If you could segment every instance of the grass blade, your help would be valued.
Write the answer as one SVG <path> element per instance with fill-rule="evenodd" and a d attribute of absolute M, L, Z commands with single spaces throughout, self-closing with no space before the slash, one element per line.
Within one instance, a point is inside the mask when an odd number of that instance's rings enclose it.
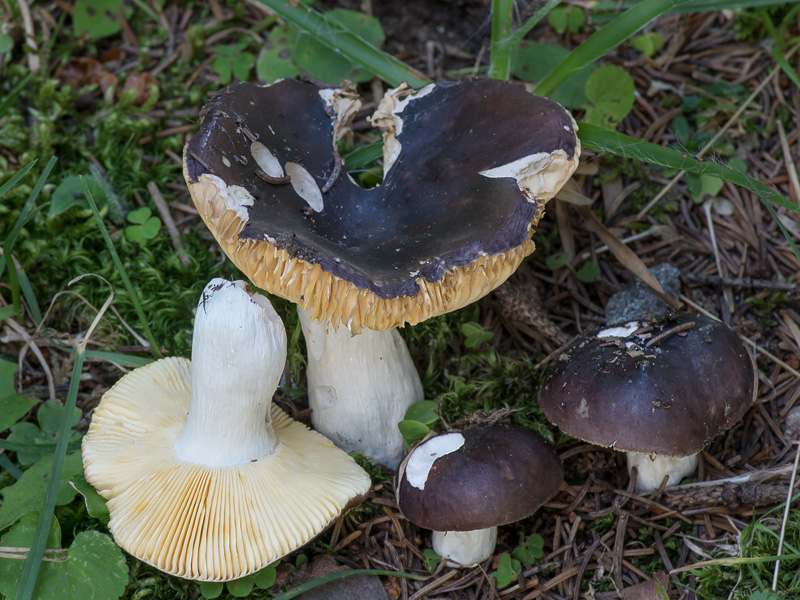
<path fill-rule="evenodd" d="M 702 161 L 672 149 L 666 148 L 613 131 L 584 123 L 579 123 L 579 135 L 581 142 L 586 148 L 601 152 L 611 153 L 664 167 L 674 168 L 701 175 L 705 174 L 714 176 L 744 188 L 758 195 L 781 229 L 799 262 L 800 254 L 791 237 L 774 211 L 772 204 L 779 206 L 796 213 L 800 215 L 800 206 L 787 199 L 768 186 L 741 172 L 712 161 Z"/>
<path fill-rule="evenodd" d="M 0 118 L 3 117 L 8 108 L 16 101 L 17 97 L 28 84 L 31 78 L 32 74 L 28 73 L 0 102 Z M 0 196 L 2 196 L 2 192 L 0 192 Z"/>
<path fill-rule="evenodd" d="M 19 234 L 24 226 L 35 213 L 32 209 L 45 183 L 57 160 L 55 157 L 51 157 L 36 182 L 13 228 L 3 243 L 3 254 L 6 259 L 6 264 L 12 296 L 12 304 L 16 315 L 22 314 L 22 310 L 19 279 L 17 270 L 12 255 L 13 247 Z"/>
<path fill-rule="evenodd" d="M 81 181 L 85 197 L 90 206 L 101 234 L 111 254 L 119 275 L 131 299 L 142 327 L 150 345 L 153 353 L 157 358 L 162 358 L 161 352 L 150 328 L 137 293 L 130 280 L 111 239 L 100 215 L 97 206 L 90 189 L 86 183 L 85 179 L 81 176 Z"/>
<path fill-rule="evenodd" d="M 353 172 L 362 169 L 367 165 L 382 157 L 383 153 L 383 141 L 377 141 L 366 145 L 358 147 L 344 156 L 343 158 L 348 171 Z"/>
<path fill-rule="evenodd" d="M 508 38 L 507 43 L 511 46 L 512 50 L 524 39 L 525 35 L 546 16 L 554 8 L 563 0 L 550 0 L 532 15 Z"/>
<path fill-rule="evenodd" d="M 503 80 L 508 80 L 510 72 L 511 56 L 514 47 L 507 43 L 511 35 L 514 5 L 514 0 L 492 0 L 492 20 L 491 37 L 489 78 Z"/>
<path fill-rule="evenodd" d="M 540 82 L 534 91 L 538 95 L 547 96 L 565 80 L 585 66 L 592 63 L 628 38 L 645 25 L 655 18 L 689 1 L 690 0 L 643 0 L 595 32 L 583 43 L 571 52 L 545 79 Z"/>
<path fill-rule="evenodd" d="M 20 600 L 30 600 L 33 595 L 34 589 L 39 572 L 56 503 L 58 488 L 65 458 L 67 453 L 71 427 L 70 422 L 67 416 L 72 414 L 75 408 L 80 377 L 84 360 L 84 346 L 79 346 L 73 367 L 68 394 L 65 404 L 64 416 L 59 433 L 52 465 L 52 469 L 46 490 L 42 509 L 28 556 L 25 560 L 19 587 L 15 599 Z"/>
<path fill-rule="evenodd" d="M 421 87 L 430 81 L 414 69 L 347 30 L 340 24 L 328 18 L 324 14 L 300 2 L 290 2 L 286 0 L 256 0 L 277 14 L 289 23 L 313 36 L 316 40 L 395 86 L 405 81 L 412 87 Z"/>

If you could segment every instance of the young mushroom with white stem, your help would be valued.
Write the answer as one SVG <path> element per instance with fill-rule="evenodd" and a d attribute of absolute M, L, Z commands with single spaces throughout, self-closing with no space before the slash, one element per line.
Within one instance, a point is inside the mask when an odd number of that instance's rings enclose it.
<path fill-rule="evenodd" d="M 695 470 L 698 453 L 714 438 L 738 421 L 755 400 L 758 373 L 751 353 L 734 332 L 724 324 L 699 314 L 681 313 L 659 322 L 634 321 L 578 338 L 562 350 L 559 357 L 553 362 L 539 393 L 538 404 L 548 419 L 566 433 L 584 441 L 626 452 L 629 469 L 637 468 L 636 489 L 642 491 L 658 488 L 666 476 L 668 485 L 674 485 Z"/>
<path fill-rule="evenodd" d="M 130 372 L 102 396 L 82 445 L 86 480 L 108 500 L 111 533 L 122 548 L 145 562 L 174 575 L 194 580 L 221 581 L 243 577 L 264 567 L 311 540 L 349 506 L 357 504 L 370 488 L 370 477 L 346 454 L 324 437 L 293 420 L 271 403 L 286 361 L 286 337 L 282 322 L 265 297 L 248 290 L 245 283 L 214 279 L 205 287 L 196 312 L 191 362 L 181 358 L 165 358 Z"/>
<path fill-rule="evenodd" d="M 517 521 L 529 516 L 558 491 L 563 479 L 562 465 L 556 452 L 541 436 L 526 428 L 506 425 L 485 425 L 432 437 L 412 450 L 401 465 L 397 478 L 397 501 L 400 509 L 409 521 L 421 527 L 433 530 L 432 548 L 450 563 L 461 566 L 475 566 L 494 554 L 498 526 Z"/>
<path fill-rule="evenodd" d="M 348 127 L 357 101 L 351 90 L 324 90 L 289 79 L 264 87 L 244 83 L 228 86 L 204 107 L 202 126 L 184 150 L 184 175 L 199 213 L 225 252 L 255 285 L 299 304 L 308 343 L 321 359 L 309 358 L 310 401 L 313 425 L 347 450 L 356 450 L 389 466 L 396 466 L 403 454 L 403 441 L 396 425 L 410 405 L 423 398 L 419 378 L 398 335 L 387 331 L 407 323 L 411 325 L 469 304 L 501 284 L 535 248 L 531 238 L 546 203 L 573 173 L 581 153 L 574 120 L 562 107 L 510 83 L 486 80 L 449 84 L 433 84 L 417 91 L 403 88 L 387 93 L 372 121 L 385 131 L 385 173 L 382 185 L 363 190 L 349 177 L 335 146 Z M 341 328 L 354 335 L 368 329 L 381 338 L 379 351 L 362 352 L 374 343 L 351 343 L 347 335 L 323 337 Z M 302 164 L 305 184 L 299 188 L 265 173 L 281 174 L 277 165 Z M 380 366 L 381 360 L 399 363 L 390 369 Z M 340 361 L 330 368 L 324 366 L 329 360 Z M 374 423 L 390 423 L 388 430 Z"/>

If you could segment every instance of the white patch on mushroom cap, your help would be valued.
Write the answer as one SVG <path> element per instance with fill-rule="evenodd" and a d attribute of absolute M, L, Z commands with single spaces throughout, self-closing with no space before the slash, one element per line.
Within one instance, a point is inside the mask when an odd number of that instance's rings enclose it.
<path fill-rule="evenodd" d="M 320 189 L 313 177 L 305 168 L 298 164 L 293 162 L 287 162 L 285 166 L 286 172 L 291 178 L 290 182 L 295 192 L 308 203 L 311 209 L 317 212 L 321 212 L 324 207 L 323 197 Z"/>
<path fill-rule="evenodd" d="M 220 177 L 206 173 L 199 176 L 199 182 L 211 182 L 217 189 L 217 194 L 222 200 L 227 210 L 235 211 L 237 217 L 245 223 L 250 219 L 246 207 L 254 206 L 254 198 L 244 187 L 233 185 L 229 186 Z"/>
<path fill-rule="evenodd" d="M 631 321 L 622 326 L 616 326 L 604 329 L 596 334 L 596 338 L 607 338 L 611 337 L 626 338 L 630 336 L 634 332 L 641 327 L 640 321 Z"/>
<path fill-rule="evenodd" d="M 279 178 L 284 176 L 284 172 L 278 160 L 266 146 L 260 142 L 254 140 L 250 147 L 251 154 L 264 173 L 270 177 Z"/>
<path fill-rule="evenodd" d="M 478 172 L 484 176 L 490 178 L 513 178 L 521 190 L 531 202 L 540 199 L 546 200 L 553 197 L 570 175 L 574 168 L 573 161 L 568 158 L 564 150 L 558 149 L 550 153 L 546 152 L 541 152 L 519 158 L 509 163 Z"/>
<path fill-rule="evenodd" d="M 405 477 L 412 486 L 420 490 L 424 490 L 430 470 L 437 459 L 461 448 L 465 442 L 464 436 L 460 433 L 450 433 L 434 437 L 415 449 L 410 456 L 405 468 Z"/>

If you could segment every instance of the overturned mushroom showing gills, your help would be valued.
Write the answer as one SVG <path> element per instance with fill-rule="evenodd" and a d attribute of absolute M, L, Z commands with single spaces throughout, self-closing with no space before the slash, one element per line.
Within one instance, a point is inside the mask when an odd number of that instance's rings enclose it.
<path fill-rule="evenodd" d="M 498 526 L 520 520 L 532 514 L 557 491 L 563 480 L 562 465 L 555 451 L 541 436 L 525 428 L 505 425 L 488 425 L 433 437 L 415 448 L 404 461 L 398 473 L 397 500 L 401 511 L 413 524 L 433 530 L 432 543 L 434 551 L 452 563 L 465 566 L 473 566 L 489 558 L 494 552 Z"/>
<path fill-rule="evenodd" d="M 726 325 L 699 314 L 683 313 L 673 319 L 658 323 L 636 321 L 603 330 L 596 335 L 579 338 L 565 348 L 550 370 L 540 391 L 538 403 L 548 419 L 566 433 L 585 441 L 627 453 L 629 469 L 636 465 L 638 472 L 636 486 L 639 491 L 658 488 L 666 475 L 671 486 L 695 470 L 697 454 L 714 438 L 737 422 L 754 401 L 757 390 L 757 371 L 751 353 Z"/>
<path fill-rule="evenodd" d="M 82 446 L 86 479 L 109 501 L 110 529 L 117 543 L 129 553 L 163 571 L 185 578 L 206 581 L 227 581 L 253 573 L 308 542 L 349 506 L 357 504 L 369 489 L 370 478 L 351 458 L 319 434 L 292 420 L 270 402 L 285 364 L 286 336 L 280 319 L 264 296 L 249 292 L 244 283 L 216 279 L 207 284 L 197 308 L 191 360 L 169 357 L 130 372 L 102 397 Z"/>
<path fill-rule="evenodd" d="M 318 322 L 322 330 L 383 331 L 408 323 L 413 324 L 472 303 L 502 283 L 535 248 L 531 238 L 547 200 L 553 197 L 577 166 L 580 150 L 574 120 L 562 107 L 512 84 L 492 81 L 431 85 L 415 92 L 403 87 L 388 93 L 372 121 L 384 130 L 386 152 L 384 184 L 369 190 L 360 188 L 348 175 L 335 145 L 346 132 L 359 102 L 350 89 L 321 90 L 310 84 L 285 79 L 266 88 L 244 83 L 228 86 L 204 107 L 202 127 L 185 148 L 183 173 L 199 213 L 227 255 L 258 286 L 298 304 L 308 341 L 309 322 Z M 365 358 L 358 354 L 361 344 L 348 344 L 344 338 L 308 342 L 345 362 L 361 363 L 359 390 L 337 388 L 322 374 L 309 376 L 317 382 L 309 392 L 314 425 L 334 440 L 360 440 L 356 446 L 343 444 L 394 468 L 403 454 L 402 438 L 396 430 L 387 438 L 369 440 L 368 423 L 400 415 L 422 396 L 418 376 L 404 367 L 391 370 L 408 374 L 409 380 L 385 379 L 378 360 L 410 362 L 396 335 L 387 334 L 379 342 L 381 350 Z M 318 389 L 334 390 L 339 405 L 351 398 L 373 398 L 371 411 L 381 415 L 348 421 L 348 428 L 329 427 L 320 416 L 325 401 L 329 415 L 337 410 Z M 365 414 L 363 408 L 343 412 Z"/>

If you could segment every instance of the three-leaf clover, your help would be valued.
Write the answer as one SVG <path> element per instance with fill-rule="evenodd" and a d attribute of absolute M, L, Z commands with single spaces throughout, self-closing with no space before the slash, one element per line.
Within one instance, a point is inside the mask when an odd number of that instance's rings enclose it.
<path fill-rule="evenodd" d="M 222 84 L 229 84 L 234 78 L 243 81 L 248 79 L 250 71 L 255 63 L 255 57 L 251 53 L 243 51 L 247 46 L 246 41 L 241 43 L 230 45 L 218 45 L 214 46 L 214 50 L 216 57 L 211 64 L 212 68 L 218 75 Z"/>
<path fill-rule="evenodd" d="M 127 219 L 131 225 L 127 226 L 124 231 L 125 236 L 129 241 L 138 243 L 143 247 L 150 240 L 157 236 L 161 228 L 161 220 L 157 217 L 151 216 L 152 212 L 150 208 L 146 207 L 142 207 L 129 213 Z"/>

